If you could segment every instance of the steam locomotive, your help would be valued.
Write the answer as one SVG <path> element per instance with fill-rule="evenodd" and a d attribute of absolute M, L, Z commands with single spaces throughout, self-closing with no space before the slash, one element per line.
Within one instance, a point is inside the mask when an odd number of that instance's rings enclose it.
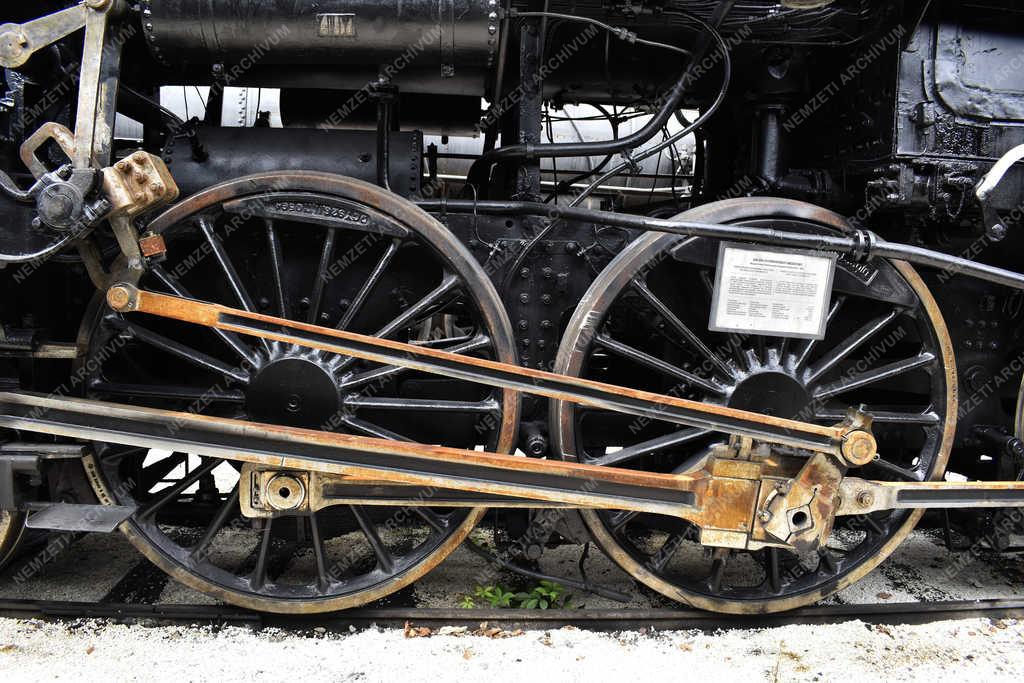
<path fill-rule="evenodd" d="M 463 542 L 503 569 L 541 575 L 543 550 L 555 544 L 596 545 L 639 582 L 681 603 L 724 612 L 772 612 L 812 603 L 857 581 L 887 557 L 922 519 L 997 550 L 1011 549 L 1024 531 L 1021 375 L 1024 370 L 1024 275 L 1020 274 L 1024 141 L 1023 9 L 1011 2 L 904 0 L 249 0 L 42 0 L 1 9 L 0 190 L 0 561 L 17 557 L 20 538 L 43 530 L 120 532 L 172 578 L 228 603 L 274 612 L 318 612 L 363 605 L 417 581 Z M 496 548 L 482 548 L 468 535 L 479 523 L 494 529 Z"/>

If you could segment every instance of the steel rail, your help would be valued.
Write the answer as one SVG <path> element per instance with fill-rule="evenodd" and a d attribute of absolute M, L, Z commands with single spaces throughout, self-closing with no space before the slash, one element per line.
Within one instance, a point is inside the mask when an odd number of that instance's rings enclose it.
<path fill-rule="evenodd" d="M 409 626 L 436 629 L 446 626 L 465 627 L 471 632 L 486 621 L 488 628 L 535 630 L 555 629 L 570 626 L 596 631 L 641 630 L 699 630 L 710 631 L 773 627 L 806 624 L 838 624 L 854 620 L 872 624 L 908 625 L 955 619 L 997 618 L 1024 618 L 1024 599 L 1001 599 L 903 603 L 820 605 L 772 614 L 731 615 L 691 609 L 565 609 L 543 610 L 498 609 L 394 608 L 363 607 L 330 614 L 312 615 L 285 615 L 254 612 L 230 606 L 208 605 L 168 605 L 22 599 L 2 599 L 0 603 L 0 618 L 58 620 L 103 619 L 125 624 L 168 625 L 214 624 L 286 629 L 300 634 L 317 629 L 346 634 L 352 630 L 376 627 L 405 628 Z"/>
<path fill-rule="evenodd" d="M 844 424 L 829 427 L 591 381 L 369 336 L 297 322 L 232 308 L 141 290 L 130 284 L 120 283 L 108 290 L 108 302 L 115 311 L 145 313 L 254 337 L 360 358 L 365 360 L 437 374 L 608 410 L 715 430 L 768 442 L 821 452 L 849 459 L 855 454 L 857 459 L 873 457 L 876 443 L 867 431 Z"/>

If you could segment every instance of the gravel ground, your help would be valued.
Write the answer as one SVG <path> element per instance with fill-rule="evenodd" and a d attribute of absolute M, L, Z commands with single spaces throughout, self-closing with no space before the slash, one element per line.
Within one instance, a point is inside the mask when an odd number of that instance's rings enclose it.
<path fill-rule="evenodd" d="M 411 638 L 399 630 L 372 629 L 347 635 L 323 634 L 299 635 L 270 629 L 255 633 L 243 628 L 132 627 L 84 622 L 65 624 L 0 619 L 0 670 L 7 681 L 68 680 L 154 681 L 305 679 L 351 681 L 451 681 L 460 679 L 498 681 L 585 681 L 661 679 L 675 675 L 691 680 L 726 674 L 733 680 L 832 681 L 876 678 L 905 681 L 957 680 L 1020 681 L 1024 676 L 1024 622 L 977 620 L 950 621 L 918 626 L 869 626 L 857 620 L 833 627 L 799 626 L 711 633 L 680 631 L 602 634 L 570 629 L 479 635 L 458 632 Z"/>
<path fill-rule="evenodd" d="M 664 677 L 666 672 L 772 680 L 837 680 L 860 676 L 902 680 L 1024 680 L 1024 621 L 962 620 L 915 626 L 871 626 L 858 621 L 829 626 L 798 626 L 717 632 L 629 632 L 605 634 L 572 629 L 510 633 L 487 628 L 470 631 L 446 628 L 422 637 L 415 631 L 372 629 L 356 633 L 257 631 L 241 628 L 127 626 L 91 621 L 56 623 L 0 619 L 0 681 L 45 680 L 253 680 L 267 676 L 314 676 L 345 681 L 450 680 L 468 675 L 495 681 L 589 681 Z M 1024 555 L 950 554 L 935 531 L 918 531 L 872 574 L 828 601 L 851 603 L 1024 597 Z M 47 598 L 64 600 L 211 603 L 210 599 L 165 578 L 118 535 L 84 537 L 44 564 L 25 582 L 16 565 L 0 575 L 0 598 Z M 453 608 L 474 586 L 484 563 L 461 548 L 434 572 L 394 597 L 392 604 Z M 667 607 L 672 603 L 636 584 L 599 552 L 592 552 L 586 568 L 591 580 L 633 595 L 630 607 Z M 540 561 L 545 571 L 574 577 L 580 549 L 569 546 L 548 551 Z M 619 603 L 592 596 L 580 596 L 579 607 L 621 607 Z"/>

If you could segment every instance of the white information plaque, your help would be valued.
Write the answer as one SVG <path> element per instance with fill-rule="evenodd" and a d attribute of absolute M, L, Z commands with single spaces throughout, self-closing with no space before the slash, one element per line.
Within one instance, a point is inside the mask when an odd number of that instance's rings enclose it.
<path fill-rule="evenodd" d="M 824 338 L 837 256 L 805 251 L 723 242 L 720 247 L 709 329 L 716 331 L 814 339 Z"/>

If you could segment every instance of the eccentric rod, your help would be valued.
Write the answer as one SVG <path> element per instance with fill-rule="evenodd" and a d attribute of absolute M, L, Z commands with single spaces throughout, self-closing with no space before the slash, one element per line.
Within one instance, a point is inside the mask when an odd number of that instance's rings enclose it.
<path fill-rule="evenodd" d="M 121 312 L 141 312 L 246 335 L 355 357 L 365 360 L 412 369 L 613 411 L 700 427 L 768 442 L 832 454 L 852 462 L 873 458 L 876 450 L 875 440 L 868 430 L 846 423 L 829 427 L 591 381 L 369 336 L 307 324 L 178 297 L 145 291 L 127 283 L 120 283 L 108 289 L 107 302 L 115 310 Z"/>

